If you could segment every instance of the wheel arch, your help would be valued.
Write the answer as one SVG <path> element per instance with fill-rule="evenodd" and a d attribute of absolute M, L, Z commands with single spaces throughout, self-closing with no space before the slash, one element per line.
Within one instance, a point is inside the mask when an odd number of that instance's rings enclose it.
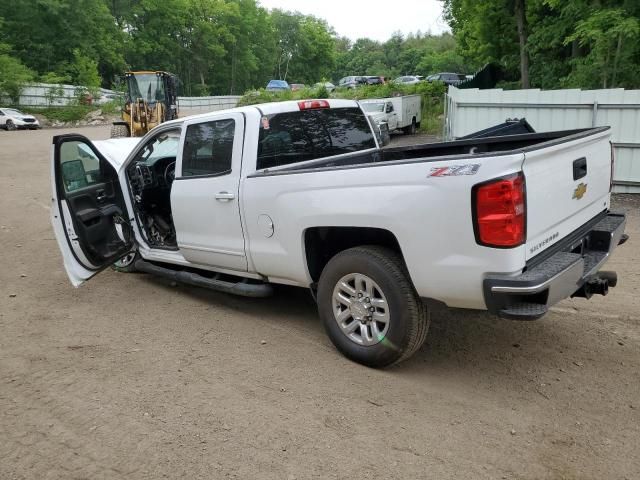
<path fill-rule="evenodd" d="M 304 258 L 310 277 L 315 284 L 318 280 L 324 268 L 331 258 L 340 252 L 357 246 L 374 245 L 385 247 L 398 253 L 404 262 L 404 257 L 397 237 L 390 231 L 386 229 L 370 227 L 330 226 L 306 228 L 303 235 L 304 249 L 305 254 Z"/>

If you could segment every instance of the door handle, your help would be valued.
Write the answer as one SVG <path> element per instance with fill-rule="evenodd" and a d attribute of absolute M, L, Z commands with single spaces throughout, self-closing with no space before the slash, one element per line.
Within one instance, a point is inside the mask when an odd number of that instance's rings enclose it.
<path fill-rule="evenodd" d="M 235 198 L 235 194 L 224 191 L 220 192 L 215 195 L 215 199 L 221 201 L 229 201 L 234 199 Z"/>

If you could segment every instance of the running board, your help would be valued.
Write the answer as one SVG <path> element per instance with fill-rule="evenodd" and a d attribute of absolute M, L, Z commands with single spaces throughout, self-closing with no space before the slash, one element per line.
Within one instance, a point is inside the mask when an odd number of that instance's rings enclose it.
<path fill-rule="evenodd" d="M 242 279 L 236 282 L 221 279 L 222 275 L 217 273 L 211 278 L 193 272 L 182 270 L 175 270 L 154 264 L 141 259 L 138 259 L 135 263 L 136 270 L 169 279 L 178 282 L 222 292 L 241 296 L 259 298 L 267 297 L 273 295 L 273 288 L 271 284 L 265 283 L 248 283 L 247 279 Z M 225 275 L 226 278 L 232 278 L 231 276 Z"/>

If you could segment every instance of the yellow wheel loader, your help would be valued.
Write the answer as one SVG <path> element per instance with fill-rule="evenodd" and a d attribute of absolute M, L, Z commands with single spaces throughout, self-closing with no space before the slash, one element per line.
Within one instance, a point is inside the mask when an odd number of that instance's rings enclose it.
<path fill-rule="evenodd" d="M 138 137 L 144 135 L 155 126 L 178 117 L 177 94 L 177 77 L 170 73 L 162 71 L 138 71 L 124 73 L 127 89 L 125 105 L 122 110 L 122 120 L 113 123 L 111 130 L 111 138 L 128 137 Z"/>

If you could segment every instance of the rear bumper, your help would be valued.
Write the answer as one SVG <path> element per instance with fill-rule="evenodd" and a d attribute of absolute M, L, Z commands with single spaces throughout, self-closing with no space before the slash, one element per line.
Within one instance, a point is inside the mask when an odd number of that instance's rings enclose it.
<path fill-rule="evenodd" d="M 500 275 L 490 275 L 485 278 L 483 286 L 485 301 L 488 310 L 504 318 L 527 320 L 534 320 L 543 316 L 552 305 L 570 296 L 582 296 L 589 298 L 593 293 L 606 294 L 608 287 L 615 287 L 615 274 L 611 272 L 597 273 L 616 247 L 628 239 L 624 233 L 626 218 L 624 214 L 609 212 L 592 226 L 576 235 L 572 235 L 559 244 L 559 249 L 555 253 L 516 276 Z"/>

